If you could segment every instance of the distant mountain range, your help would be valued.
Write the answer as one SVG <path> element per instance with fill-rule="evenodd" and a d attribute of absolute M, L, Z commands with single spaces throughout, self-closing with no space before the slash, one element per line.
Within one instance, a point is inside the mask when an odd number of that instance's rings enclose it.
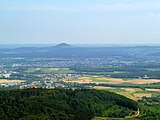
<path fill-rule="evenodd" d="M 135 46 L 129 47 L 125 46 L 109 47 L 76 47 L 65 43 L 62 43 L 55 46 L 48 47 L 24 47 L 8 49 L 0 49 L 0 57 L 60 57 L 64 58 L 79 57 L 83 58 L 84 57 L 99 57 L 116 56 L 120 56 L 127 57 L 131 55 L 137 55 L 135 54 L 144 55 L 159 55 L 160 47 L 158 46 L 141 46 L 133 47 Z"/>

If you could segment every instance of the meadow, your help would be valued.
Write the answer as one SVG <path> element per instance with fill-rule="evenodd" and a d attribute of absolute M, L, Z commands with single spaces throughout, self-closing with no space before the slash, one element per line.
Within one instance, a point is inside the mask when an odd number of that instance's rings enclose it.
<path fill-rule="evenodd" d="M 46 73 L 56 73 L 54 74 L 62 73 L 66 74 L 69 73 L 73 73 L 76 71 L 72 70 L 68 69 L 70 68 L 30 68 L 28 69 L 24 72 L 31 73 L 41 72 Z"/>

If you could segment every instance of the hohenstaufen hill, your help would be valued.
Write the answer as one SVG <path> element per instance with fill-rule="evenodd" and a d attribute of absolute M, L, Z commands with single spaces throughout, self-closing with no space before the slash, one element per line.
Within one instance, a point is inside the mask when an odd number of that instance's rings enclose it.
<path fill-rule="evenodd" d="M 127 57 L 142 56 L 151 56 L 158 55 L 160 54 L 156 51 L 160 50 L 160 47 L 150 46 L 135 46 L 130 47 L 126 46 L 122 46 L 104 47 L 80 47 L 72 46 L 68 44 L 64 43 L 62 43 L 55 46 L 47 47 L 25 47 L 10 49 L 1 49 L 0 52 L 0 57 L 39 57 L 43 56 L 44 57 L 59 57 L 68 58 L 68 57 L 72 58 L 79 57 L 77 58 L 86 57 L 95 57 L 93 58 L 100 57 L 107 57 L 112 56 Z"/>

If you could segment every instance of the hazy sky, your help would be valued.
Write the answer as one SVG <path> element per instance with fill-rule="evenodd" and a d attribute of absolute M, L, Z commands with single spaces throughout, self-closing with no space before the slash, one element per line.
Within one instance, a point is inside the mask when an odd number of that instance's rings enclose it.
<path fill-rule="evenodd" d="M 22 44 L 26 43 L 51 44 L 64 42 L 73 44 L 78 43 L 89 43 L 93 44 L 97 43 L 101 44 L 105 43 L 106 44 L 146 44 L 151 43 L 156 44 L 156 43 L 160 44 L 160 0 L 0 0 L 0 44 Z"/>

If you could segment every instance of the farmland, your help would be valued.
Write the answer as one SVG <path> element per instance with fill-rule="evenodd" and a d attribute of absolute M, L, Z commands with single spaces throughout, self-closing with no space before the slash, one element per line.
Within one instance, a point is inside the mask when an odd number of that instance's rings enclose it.
<path fill-rule="evenodd" d="M 21 83 L 26 81 L 24 80 L 10 80 L 4 79 L 0 79 L 0 84 L 5 83 Z"/>
<path fill-rule="evenodd" d="M 144 90 L 140 88 L 121 88 L 107 87 L 100 86 L 96 86 L 92 88 L 94 89 L 105 90 L 113 92 L 124 96 L 136 101 L 140 99 L 142 99 L 142 97 L 155 97 L 159 95 L 159 93 L 157 91 L 160 90 L 159 88 L 156 92 L 155 90 L 154 92 L 154 89 L 150 89 L 150 91 L 146 90 L 146 89 Z"/>
<path fill-rule="evenodd" d="M 136 85 L 140 84 L 144 84 L 159 83 L 160 81 L 160 79 L 130 79 L 114 78 L 107 77 L 95 76 L 83 76 L 77 79 L 72 79 L 66 82 L 70 82 L 85 83 L 98 83 L 96 84 L 100 83 L 113 84 L 125 84 L 123 83 L 132 84 L 136 84 L 134 85 L 138 84 Z"/>
<path fill-rule="evenodd" d="M 154 88 L 149 89 L 145 88 L 145 89 L 140 87 L 147 84 L 150 84 L 160 82 L 160 80 L 156 79 L 128 79 L 114 78 L 110 78 L 98 76 L 82 76 L 82 77 L 75 79 L 65 80 L 65 82 L 74 82 L 82 84 L 86 84 L 93 83 L 97 84 L 97 86 L 94 86 L 93 89 L 105 90 L 117 93 L 118 94 L 122 95 L 129 98 L 137 101 L 138 100 L 143 98 L 141 97 L 154 97 L 159 95 L 160 89 L 152 89 Z M 139 86 L 139 88 L 129 87 L 115 87 L 101 86 L 98 84 L 109 85 L 117 85 L 115 86 L 122 85 L 122 86 L 129 85 L 133 86 L 135 85 Z"/>

